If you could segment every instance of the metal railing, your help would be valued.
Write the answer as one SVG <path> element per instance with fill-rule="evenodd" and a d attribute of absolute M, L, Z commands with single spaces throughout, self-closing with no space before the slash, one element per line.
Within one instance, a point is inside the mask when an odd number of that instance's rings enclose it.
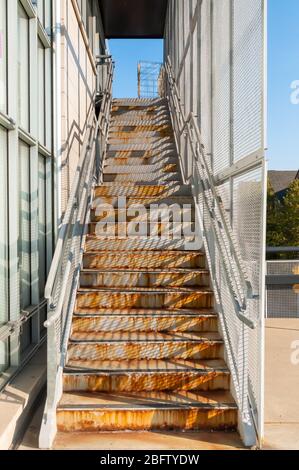
<path fill-rule="evenodd" d="M 48 302 L 48 318 L 44 325 L 48 330 L 48 345 L 47 399 L 40 437 L 40 448 L 49 448 L 56 433 L 56 407 L 62 393 L 62 375 L 65 364 L 71 324 L 82 261 L 83 250 L 92 199 L 93 187 L 101 181 L 103 155 L 106 151 L 109 127 L 109 122 L 112 100 L 112 88 L 114 63 L 108 58 L 108 66 L 106 84 L 103 90 L 103 99 L 99 116 L 97 121 L 93 110 L 89 116 L 87 129 L 82 149 L 82 155 L 78 164 L 68 204 L 58 239 L 45 291 L 45 297 Z"/>
<path fill-rule="evenodd" d="M 220 250 L 224 267 L 236 308 L 236 313 L 239 319 L 248 326 L 253 329 L 255 328 L 255 323 L 246 316 L 247 306 L 247 299 L 254 298 L 252 286 L 247 274 L 232 230 L 220 196 L 217 192 L 216 186 L 204 148 L 201 136 L 196 119 L 191 112 L 187 118 L 185 118 L 178 90 L 173 74 L 170 58 L 168 57 L 165 67 L 168 84 L 170 106 L 175 134 L 176 141 L 181 159 L 183 173 L 186 183 L 201 184 L 201 193 L 203 197 L 203 202 L 209 216 L 212 228 L 219 251 Z M 190 151 L 184 152 L 182 144 L 182 137 L 188 141 Z M 194 170 L 198 171 L 198 179 L 192 180 L 194 174 Z"/>

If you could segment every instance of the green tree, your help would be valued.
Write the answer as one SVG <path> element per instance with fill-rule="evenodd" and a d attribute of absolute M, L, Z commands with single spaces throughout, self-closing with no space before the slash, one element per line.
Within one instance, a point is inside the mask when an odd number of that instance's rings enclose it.
<path fill-rule="evenodd" d="M 291 185 L 284 199 L 283 204 L 283 231 L 286 242 L 286 246 L 299 246 L 299 181 L 297 178 Z"/>
<path fill-rule="evenodd" d="M 283 222 L 284 214 L 281 201 L 277 198 L 271 185 L 270 181 L 268 181 L 267 200 L 268 198 L 267 211 L 267 246 L 273 247 L 285 245 L 285 239 L 283 227 L 284 226 Z"/>

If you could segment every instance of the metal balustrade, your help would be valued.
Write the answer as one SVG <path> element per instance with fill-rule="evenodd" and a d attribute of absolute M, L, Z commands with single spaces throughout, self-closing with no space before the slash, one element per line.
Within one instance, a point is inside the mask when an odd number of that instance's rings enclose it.
<path fill-rule="evenodd" d="M 256 405 L 250 389 L 255 386 L 251 381 L 251 367 L 250 358 L 253 348 L 257 348 L 254 352 L 256 356 L 260 354 L 260 345 L 251 341 L 251 335 L 260 335 L 260 324 L 259 320 L 262 315 L 260 309 L 263 287 L 257 283 L 252 275 L 252 271 L 259 270 L 258 260 L 245 256 L 238 238 L 238 225 L 232 223 L 229 213 L 225 207 L 225 194 L 217 183 L 212 170 L 211 160 L 206 154 L 197 119 L 191 112 L 186 118 L 169 56 L 165 65 L 165 92 L 168 99 L 183 174 L 186 184 L 191 184 L 203 230 L 205 247 L 217 302 L 217 308 L 220 315 L 224 340 L 234 383 L 234 387 L 241 418 L 244 424 L 252 427 L 253 419 Z M 256 169 L 250 167 L 249 172 L 259 170 L 261 162 L 256 161 Z M 258 194 L 263 208 L 263 191 Z M 234 177 L 243 176 L 244 169 Z M 252 210 L 260 211 L 258 206 Z M 233 196 L 238 197 L 238 192 Z"/>

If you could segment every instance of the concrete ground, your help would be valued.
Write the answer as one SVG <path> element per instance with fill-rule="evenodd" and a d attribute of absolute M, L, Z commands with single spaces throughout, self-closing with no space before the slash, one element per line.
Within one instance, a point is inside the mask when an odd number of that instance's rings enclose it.
<path fill-rule="evenodd" d="M 0 450 L 7 450 L 16 446 L 23 433 L 24 428 L 26 429 L 36 408 L 39 403 L 40 396 L 46 384 L 46 344 L 43 344 L 39 350 L 29 362 L 13 380 L 5 388 L 0 395 Z"/>
<path fill-rule="evenodd" d="M 294 450 L 299 450 L 299 319 L 295 320 L 283 319 L 268 319 L 266 322 L 266 353 L 265 376 L 265 449 Z"/>

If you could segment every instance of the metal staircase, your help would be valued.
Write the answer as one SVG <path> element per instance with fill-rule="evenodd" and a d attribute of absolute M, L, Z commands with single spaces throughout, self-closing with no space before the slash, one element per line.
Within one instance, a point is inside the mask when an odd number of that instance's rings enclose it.
<path fill-rule="evenodd" d="M 61 231 L 46 290 L 49 307 L 48 322 L 48 393 L 40 441 L 41 448 L 50 448 L 57 432 L 147 431 L 151 430 L 186 431 L 239 429 L 247 425 L 253 431 L 248 384 L 248 356 L 246 348 L 249 332 L 257 327 L 249 314 L 248 303 L 256 299 L 220 197 L 217 192 L 195 119 L 192 114 L 185 119 L 169 60 L 163 70 L 165 97 L 157 99 L 112 100 L 113 63 L 109 62 L 106 87 L 99 120 L 92 116 L 82 157 Z M 98 142 L 101 153 L 96 152 Z M 224 293 L 226 304 L 221 300 Z"/>
<path fill-rule="evenodd" d="M 220 429 L 235 428 L 237 424 L 236 404 L 229 392 L 230 374 L 223 359 L 223 342 L 218 332 L 218 323 L 213 306 L 213 297 L 204 252 L 186 250 L 186 240 L 165 240 L 161 237 L 124 237 L 119 243 L 109 236 L 109 224 L 106 238 L 96 235 L 97 225 L 102 219 L 103 214 L 97 215 L 96 206 L 92 206 L 88 231 L 67 356 L 63 377 L 63 394 L 57 409 L 57 424 L 60 431 L 177 430 Z M 190 188 L 183 185 L 169 113 L 167 101 L 118 100 L 113 102 L 107 153 L 102 184 L 95 189 L 95 202 L 116 207 L 118 195 L 127 196 L 128 211 L 136 207 L 123 223 L 126 230 L 131 222 L 137 223 L 143 219 L 136 209 L 140 203 L 149 210 L 151 204 L 179 205 L 182 211 L 184 202 L 193 206 L 193 224 L 195 212 Z M 118 224 L 120 219 L 119 208 L 116 212 Z"/>

